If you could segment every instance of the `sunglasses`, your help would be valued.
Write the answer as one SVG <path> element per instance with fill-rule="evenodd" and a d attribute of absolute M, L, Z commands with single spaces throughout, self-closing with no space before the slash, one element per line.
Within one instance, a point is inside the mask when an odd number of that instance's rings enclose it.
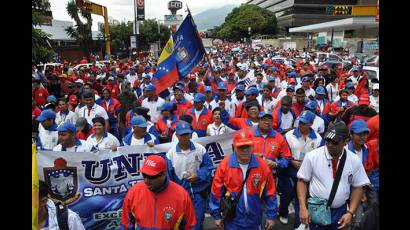
<path fill-rule="evenodd" d="M 154 180 L 162 176 L 162 173 L 160 173 L 158 174 L 153 176 L 145 175 L 147 174 L 142 174 L 143 178 L 145 179 Z"/>
<path fill-rule="evenodd" d="M 340 142 L 337 142 L 331 139 L 327 138 L 326 137 L 325 141 L 332 144 L 333 145 L 339 145 Z"/>

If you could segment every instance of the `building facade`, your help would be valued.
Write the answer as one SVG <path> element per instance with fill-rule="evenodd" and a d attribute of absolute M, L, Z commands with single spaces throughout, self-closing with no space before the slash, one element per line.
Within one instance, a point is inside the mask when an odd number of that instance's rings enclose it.
<path fill-rule="evenodd" d="M 353 16 L 335 16 L 326 14 L 326 7 L 334 5 L 376 5 L 378 0 L 250 0 L 245 4 L 254 4 L 262 8 L 265 8 L 275 13 L 278 21 L 278 26 L 281 34 L 287 33 L 290 28 L 336 20 L 352 17 Z"/>

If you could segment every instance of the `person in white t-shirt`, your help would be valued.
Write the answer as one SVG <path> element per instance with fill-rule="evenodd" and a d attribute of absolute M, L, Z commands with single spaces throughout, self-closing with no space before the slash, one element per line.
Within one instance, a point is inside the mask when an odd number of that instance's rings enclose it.
<path fill-rule="evenodd" d="M 342 121 L 329 126 L 327 133 L 324 137 L 326 144 L 306 154 L 301 166 L 297 174 L 298 179 L 297 186 L 297 193 L 299 202 L 301 223 L 309 225 L 309 229 L 342 229 L 348 226 L 352 221 L 354 215 L 364 193 L 363 186 L 369 185 L 370 181 L 358 156 L 345 148 L 350 136 L 348 128 Z M 307 199 L 309 186 L 309 197 L 319 199 L 327 200 L 331 191 L 339 163 L 342 157 L 346 157 L 345 163 L 342 172 L 340 182 L 333 201 L 330 205 L 331 217 L 331 225 L 324 226 L 311 222 L 311 214 L 308 210 Z M 349 205 L 346 203 L 350 199 Z"/>
<path fill-rule="evenodd" d="M 109 118 L 107 113 L 105 109 L 101 106 L 95 103 L 94 93 L 88 91 L 84 93 L 83 94 L 83 99 L 86 105 L 79 109 L 78 114 L 78 118 L 83 117 L 87 120 L 88 124 L 92 125 L 92 119 L 98 116 L 104 118 L 105 120 L 105 131 L 109 131 Z"/>
<path fill-rule="evenodd" d="M 122 142 L 122 146 L 144 145 L 146 144 L 146 145 L 150 147 L 154 147 L 155 144 L 159 144 L 159 140 L 153 135 L 149 133 L 147 133 L 147 129 L 148 123 L 144 117 L 140 115 L 136 115 L 138 116 L 134 116 L 131 120 L 131 124 L 133 127 L 133 132 L 131 132 L 123 138 Z"/>
<path fill-rule="evenodd" d="M 212 111 L 214 122 L 208 125 L 206 134 L 208 135 L 206 136 L 212 136 L 221 135 L 227 133 L 233 132 L 235 131 L 224 124 L 223 125 L 220 115 L 221 111 L 222 110 L 218 107 Z"/>
<path fill-rule="evenodd" d="M 379 84 L 377 83 L 373 85 L 372 90 L 372 95 L 370 95 L 370 107 L 374 109 L 378 114 L 379 112 Z"/>
<path fill-rule="evenodd" d="M 141 106 L 149 109 L 148 116 L 149 114 L 151 118 L 151 122 L 156 123 L 158 120 L 161 114 L 160 108 L 165 102 L 165 100 L 160 97 L 156 95 L 156 87 L 153 85 L 149 85 L 144 88 L 145 94 L 147 97 L 142 101 Z"/>
<path fill-rule="evenodd" d="M 59 144 L 53 148 L 53 151 L 57 151 L 78 152 L 90 152 L 96 150 L 95 148 L 84 140 L 78 139 L 76 137 L 76 128 L 74 124 L 67 122 L 57 128 L 58 134 L 58 140 Z"/>
<path fill-rule="evenodd" d="M 55 122 L 57 125 L 58 126 L 59 126 L 66 122 L 70 122 L 74 124 L 76 123 L 77 118 L 77 114 L 74 112 L 69 110 L 67 102 L 65 98 L 59 98 L 57 102 L 59 104 L 57 104 L 60 110 L 56 115 Z"/>
<path fill-rule="evenodd" d="M 119 141 L 115 136 L 108 132 L 104 132 L 104 119 L 101 117 L 97 117 L 92 120 L 95 133 L 91 135 L 87 138 L 87 142 L 93 146 L 98 150 L 107 149 L 111 149 L 112 151 L 116 151 L 118 146 L 120 146 L 120 142 Z"/>
<path fill-rule="evenodd" d="M 285 190 L 283 193 L 288 195 L 283 197 L 284 198 L 280 203 L 279 210 L 281 223 L 287 223 L 288 207 L 290 203 L 296 196 L 296 187 L 297 179 L 296 175 L 301 165 L 306 154 L 307 153 L 321 146 L 322 139 L 320 135 L 316 131 L 311 128 L 314 120 L 316 116 L 312 112 L 307 110 L 302 112 L 298 118 L 299 122 L 297 127 L 293 131 L 287 132 L 284 136 L 288 144 L 292 154 L 293 160 L 291 160 L 288 170 L 290 177 L 290 183 L 286 183 L 283 185 L 287 185 L 288 191 Z M 294 227 L 298 228 L 300 224 L 299 213 L 299 204 L 296 197 L 294 205 L 295 211 L 295 220 Z"/>

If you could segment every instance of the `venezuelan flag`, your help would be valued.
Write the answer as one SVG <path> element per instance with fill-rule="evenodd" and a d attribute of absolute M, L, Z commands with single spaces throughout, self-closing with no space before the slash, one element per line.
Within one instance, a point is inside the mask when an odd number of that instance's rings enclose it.
<path fill-rule="evenodd" d="M 39 186 L 38 169 L 36 155 L 36 145 L 32 143 L 32 230 L 37 230 L 38 228 L 38 219 L 39 199 Z"/>
<path fill-rule="evenodd" d="M 157 95 L 172 85 L 179 80 L 179 75 L 177 70 L 176 61 L 174 55 L 174 45 L 173 40 L 171 35 L 162 52 L 158 61 L 157 71 L 153 77 L 153 83 L 155 86 Z"/>

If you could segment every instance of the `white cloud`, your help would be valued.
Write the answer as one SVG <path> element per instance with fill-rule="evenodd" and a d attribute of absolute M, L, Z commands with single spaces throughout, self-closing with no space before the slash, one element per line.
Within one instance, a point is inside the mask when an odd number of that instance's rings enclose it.
<path fill-rule="evenodd" d="M 134 20 L 134 4 L 133 0 L 92 0 L 92 2 L 106 6 L 108 10 L 108 15 L 116 20 L 123 21 Z M 186 4 L 188 4 L 192 14 L 195 15 L 209 9 L 215 8 L 219 8 L 225 5 L 245 3 L 247 0 L 186 0 L 181 2 L 183 3 L 183 8 L 176 13 L 186 15 Z M 157 18 L 155 19 L 163 20 L 165 14 L 169 14 L 168 5 L 169 0 L 145 0 L 145 18 L 148 19 Z M 51 9 L 53 13 L 53 18 L 59 20 L 73 21 L 72 20 L 67 13 L 66 8 L 67 2 L 70 0 L 49 0 L 51 5 Z M 97 22 L 104 22 L 103 18 L 98 15 L 92 15 L 93 21 L 93 30 L 97 30 Z"/>

